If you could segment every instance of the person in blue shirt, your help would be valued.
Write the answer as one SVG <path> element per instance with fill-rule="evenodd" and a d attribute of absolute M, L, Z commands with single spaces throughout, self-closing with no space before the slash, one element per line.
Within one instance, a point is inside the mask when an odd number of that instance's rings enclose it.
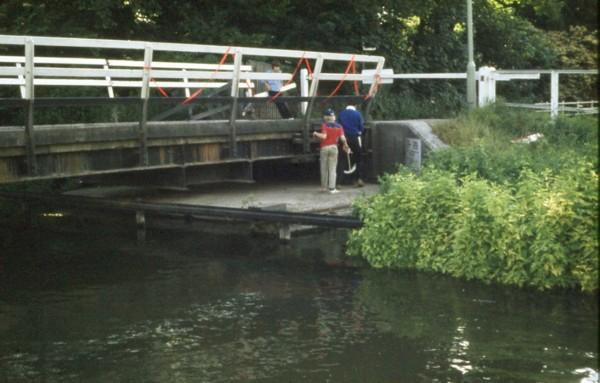
<path fill-rule="evenodd" d="M 350 175 L 342 174 L 343 179 L 351 182 L 354 181 L 355 186 L 360 187 L 364 186 L 364 175 L 363 152 L 364 154 L 362 138 L 364 130 L 364 120 L 361 113 L 356 108 L 354 105 L 348 105 L 345 109 L 340 112 L 338 116 L 338 121 L 343 127 L 344 133 L 351 151 L 351 162 L 356 164 L 356 171 Z"/>
<path fill-rule="evenodd" d="M 282 80 L 266 80 L 265 83 L 269 97 L 273 97 L 277 95 L 281 91 L 282 85 Z M 277 97 L 274 102 L 280 114 L 283 119 L 288 119 L 292 118 L 292 113 L 290 112 L 286 103 L 282 101 Z M 281 73 L 281 68 L 279 62 L 273 61 L 271 65 L 272 70 L 266 71 L 269 73 Z"/>

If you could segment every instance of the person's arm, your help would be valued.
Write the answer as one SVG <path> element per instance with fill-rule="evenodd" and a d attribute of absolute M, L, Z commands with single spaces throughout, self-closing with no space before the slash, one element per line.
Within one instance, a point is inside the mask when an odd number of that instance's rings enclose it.
<path fill-rule="evenodd" d="M 351 153 L 351 151 L 348 145 L 346 137 L 342 134 L 339 139 L 342 143 L 343 147 L 343 150 L 348 153 Z"/>
<path fill-rule="evenodd" d="M 314 131 L 313 134 L 313 136 L 319 138 L 321 140 L 323 140 L 327 138 L 327 134 L 326 133 Z"/>
<path fill-rule="evenodd" d="M 321 125 L 321 132 L 314 131 L 313 134 L 313 136 L 318 138 L 321 140 L 323 140 L 327 138 L 327 134 L 325 133 L 325 129 L 324 125 Z"/>
<path fill-rule="evenodd" d="M 359 121 L 359 134 L 362 135 L 364 131 L 364 120 L 362 115 L 359 111 L 358 113 Z"/>

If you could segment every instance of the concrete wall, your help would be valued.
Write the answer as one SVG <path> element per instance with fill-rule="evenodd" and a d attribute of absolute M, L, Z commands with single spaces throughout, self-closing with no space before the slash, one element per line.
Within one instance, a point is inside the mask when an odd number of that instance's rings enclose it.
<path fill-rule="evenodd" d="M 33 178 L 27 172 L 26 138 L 22 127 L 8 127 L 0 130 L 0 184 L 38 178 L 83 177 L 102 177 L 116 183 L 154 183 L 183 186 L 196 183 L 211 182 L 220 179 L 253 179 L 252 167 L 256 161 L 290 161 L 309 160 L 317 166 L 318 148 L 316 141 L 312 143 L 310 153 L 304 153 L 302 147 L 303 120 L 273 120 L 267 121 L 250 120 L 237 123 L 237 158 L 231 155 L 230 127 L 227 121 L 165 122 L 149 122 L 148 127 L 147 142 L 148 166 L 140 165 L 140 146 L 139 125 L 135 123 L 87 124 L 35 126 L 35 149 L 38 172 Z M 399 164 L 406 161 L 406 142 L 408 138 L 418 138 L 421 142 L 423 154 L 446 147 L 431 131 L 432 120 L 402 120 L 398 121 L 376 121 L 368 124 L 365 145 L 368 151 L 367 162 L 368 178 L 373 179 L 384 173 L 395 172 Z"/>
<path fill-rule="evenodd" d="M 421 140 L 422 146 L 422 156 L 425 156 L 429 151 L 442 149 L 448 146 L 432 133 L 431 126 L 441 120 L 399 120 L 397 121 L 376 121 L 369 124 L 371 140 L 371 171 L 373 176 L 378 176 L 384 173 L 396 172 L 399 164 L 404 164 L 406 159 L 406 138 L 416 138 Z"/>
<path fill-rule="evenodd" d="M 302 145 L 296 140 L 303 135 L 303 120 L 285 121 L 281 120 L 269 121 L 247 120 L 236 123 L 237 158 L 231 155 L 231 129 L 228 121 L 148 122 L 147 145 L 148 165 L 140 165 L 140 142 L 139 123 L 108 123 L 35 126 L 35 157 L 37 164 L 37 174 L 33 176 L 27 173 L 26 137 L 23 127 L 4 127 L 0 132 L 0 184 L 33 179 L 96 175 L 111 173 L 144 172 L 152 180 L 152 174 L 146 172 L 172 168 L 175 174 L 180 174 L 182 169 L 196 165 L 207 165 L 211 167 L 201 178 L 211 179 L 213 164 L 223 164 L 225 173 L 231 173 L 229 163 L 246 162 L 239 167 L 245 175 L 249 162 L 267 159 L 294 158 L 302 155 Z"/>

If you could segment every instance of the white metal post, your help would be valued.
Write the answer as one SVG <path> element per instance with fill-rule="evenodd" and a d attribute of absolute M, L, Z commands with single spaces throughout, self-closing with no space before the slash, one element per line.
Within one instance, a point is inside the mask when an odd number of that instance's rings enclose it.
<path fill-rule="evenodd" d="M 30 100 L 34 99 L 34 75 L 33 71 L 34 63 L 34 44 L 32 38 L 27 38 L 25 44 L 25 99 Z"/>
<path fill-rule="evenodd" d="M 469 108 L 472 109 L 476 107 L 476 98 L 475 71 L 474 54 L 473 31 L 472 8 L 472 0 L 467 0 L 467 23 L 468 45 L 468 52 L 467 75 L 467 103 Z"/>
<path fill-rule="evenodd" d="M 382 72 L 385 61 L 386 60 L 382 59 L 377 63 L 375 70 L 374 76 L 374 80 L 369 89 L 368 93 L 369 95 L 373 95 L 373 94 L 378 86 L 379 86 L 381 81 L 379 77 L 380 77 Z"/>
<path fill-rule="evenodd" d="M 478 80 L 478 106 L 482 107 L 495 102 L 496 98 L 496 68 L 484 66 L 479 69 L 477 74 Z"/>
<path fill-rule="evenodd" d="M 551 90 L 550 111 L 552 119 L 558 117 L 559 111 L 559 73 L 556 71 L 551 71 Z"/>
<path fill-rule="evenodd" d="M 319 54 L 316 61 L 315 66 L 313 73 L 312 80 L 310 85 L 309 94 L 310 97 L 315 97 L 318 87 L 319 80 L 319 76 L 321 72 L 324 60 L 322 55 L 320 54 Z"/>
<path fill-rule="evenodd" d="M 187 85 L 184 89 L 184 94 L 186 98 L 190 97 L 191 94 L 190 89 Z M 183 77 L 183 80 L 184 84 L 188 85 L 189 81 L 188 77 Z M 184 68 L 182 68 L 182 72 L 186 72 L 186 69 Z"/>
<path fill-rule="evenodd" d="M 239 87 L 240 71 L 242 59 L 242 54 L 238 48 L 234 52 L 234 67 L 232 75 L 231 94 L 230 92 L 231 97 L 237 98 L 238 96 Z"/>
<path fill-rule="evenodd" d="M 147 144 L 147 126 L 148 104 L 150 91 L 149 88 L 150 76 L 152 61 L 153 49 L 151 44 L 146 44 L 144 50 L 144 66 L 142 74 L 142 85 L 141 89 L 142 109 L 141 113 L 139 134 L 140 146 L 140 164 L 146 167 L 149 163 Z"/>
<path fill-rule="evenodd" d="M 235 158 L 237 155 L 237 138 L 235 122 L 237 114 L 238 99 L 239 87 L 240 71 L 242 59 L 242 54 L 239 48 L 234 50 L 234 67 L 232 75 L 231 92 L 230 94 L 232 98 L 231 110 L 230 119 L 230 138 L 231 156 Z"/>
<path fill-rule="evenodd" d="M 323 55 L 319 53 L 316 61 L 311 82 L 309 89 L 309 94 L 308 94 L 311 98 L 308 104 L 305 114 L 305 120 L 303 134 L 303 149 L 306 154 L 310 151 L 310 139 L 309 135 L 310 123 L 310 119 L 312 111 L 314 104 L 314 98 L 317 92 L 319 80 L 319 76 L 321 72 L 323 65 L 324 60 Z"/>
<path fill-rule="evenodd" d="M 109 98 L 114 98 L 114 90 L 112 85 L 112 81 L 110 76 L 106 75 L 105 78 L 107 82 L 107 90 Z M 109 66 L 107 60 L 105 60 L 106 64 L 103 65 L 103 68 L 108 71 L 109 70 Z"/>
<path fill-rule="evenodd" d="M 141 97 L 143 99 L 149 98 L 149 90 L 150 74 L 152 62 L 153 50 L 151 44 L 146 44 L 144 51 L 144 65 L 142 78 Z"/>
<path fill-rule="evenodd" d="M 20 90 L 21 98 L 25 99 L 26 95 L 25 90 L 25 85 L 21 85 L 19 88 Z M 18 79 L 23 81 L 24 84 L 25 82 L 25 77 L 22 75 L 18 75 Z M 20 69 L 23 66 L 19 63 L 16 63 L 16 67 Z"/>
<path fill-rule="evenodd" d="M 301 97 L 307 97 L 308 93 L 308 73 L 307 69 L 304 68 L 300 70 L 300 91 Z M 308 103 L 305 101 L 300 102 L 300 107 L 302 114 L 306 114 L 307 107 Z"/>
<path fill-rule="evenodd" d="M 29 175 L 37 175 L 37 162 L 35 152 L 34 123 L 34 112 L 33 114 L 34 100 L 34 42 L 32 38 L 26 38 L 25 43 L 25 95 L 26 103 L 25 126 L 25 131 L 27 159 L 27 168 Z"/>
<path fill-rule="evenodd" d="M 106 75 L 105 78 L 107 82 L 107 89 L 109 98 L 114 98 L 114 90 L 112 84 L 112 80 L 110 76 Z M 113 106 L 112 111 L 113 121 L 118 123 L 118 115 L 117 111 Z M 108 62 L 108 60 L 104 59 L 104 63 L 103 67 L 107 72 L 110 68 Z"/>
<path fill-rule="evenodd" d="M 374 80 L 369 89 L 368 95 L 371 96 L 368 100 L 365 110 L 365 118 L 370 120 L 370 113 L 371 107 L 373 103 L 373 99 L 377 91 L 378 86 L 380 86 L 381 78 L 380 78 L 383 68 L 385 61 L 383 57 L 377 63 L 374 76 Z"/>

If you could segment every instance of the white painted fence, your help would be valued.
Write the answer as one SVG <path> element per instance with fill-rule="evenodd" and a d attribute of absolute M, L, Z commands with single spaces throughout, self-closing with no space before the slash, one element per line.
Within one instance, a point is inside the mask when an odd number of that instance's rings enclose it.
<path fill-rule="evenodd" d="M 592 106 L 597 105 L 597 101 L 588 101 L 591 103 L 590 107 L 583 109 L 583 107 L 577 108 L 573 108 L 565 107 L 564 102 L 560 108 L 559 95 L 559 75 L 598 75 L 598 70 L 570 69 L 530 70 L 497 70 L 492 67 L 481 67 L 478 72 L 479 91 L 478 98 L 479 106 L 483 106 L 496 101 L 496 81 L 525 80 L 539 80 L 541 75 L 550 75 L 550 88 L 551 98 L 549 103 L 526 104 L 508 103 L 509 106 L 548 110 L 553 118 L 557 117 L 560 111 L 567 111 L 589 113 L 597 113 L 598 109 Z"/>
<path fill-rule="evenodd" d="M 30 36 L 0 35 L 0 45 L 23 46 L 24 56 L 0 56 L 0 86 L 20 86 L 22 97 L 29 100 L 34 98 L 34 87 L 39 86 L 79 86 L 106 87 L 110 97 L 114 97 L 114 87 L 139 88 L 141 98 L 149 98 L 149 88 L 185 88 L 187 93 L 192 89 L 221 87 L 231 83 L 231 97 L 237 97 L 239 88 L 254 88 L 253 81 L 275 80 L 290 81 L 292 73 L 276 73 L 254 72 L 250 66 L 241 64 L 245 57 L 303 59 L 314 60 L 314 70 L 310 80 L 311 84 L 307 96 L 316 96 L 318 81 L 334 81 L 349 80 L 344 73 L 322 73 L 323 63 L 329 61 L 352 61 L 373 66 L 373 74 L 361 77 L 371 80 L 371 89 L 375 89 L 378 76 L 383 67 L 385 59 L 379 56 L 307 51 L 208 45 L 151 42 Z M 65 57 L 40 57 L 35 55 L 35 47 L 85 48 L 144 52 L 144 61 L 120 60 L 107 58 Z M 153 60 L 154 52 L 182 52 L 203 55 L 212 54 L 225 56 L 229 54 L 234 56 L 234 65 L 201 63 L 162 62 Z"/>
<path fill-rule="evenodd" d="M 526 80 L 539 80 L 542 74 L 550 74 L 551 78 L 551 100 L 549 103 L 533 104 L 529 105 L 509 103 L 507 105 L 528 108 L 549 110 L 552 117 L 554 118 L 558 116 L 559 111 L 567 111 L 583 113 L 598 113 L 597 100 L 593 101 L 586 101 L 591 105 L 588 107 L 583 107 L 581 102 L 573 107 L 567 106 L 567 103 L 559 103 L 559 75 L 598 75 L 598 70 L 571 69 L 549 70 L 497 70 L 492 67 L 484 67 L 479 68 L 476 74 L 476 79 L 478 83 L 478 106 L 483 106 L 496 102 L 496 81 L 503 81 Z M 380 77 L 382 82 L 391 79 L 403 80 L 414 79 L 446 80 L 461 79 L 467 79 L 467 73 L 413 73 L 391 74 L 384 69 L 381 73 Z"/>
<path fill-rule="evenodd" d="M 379 56 L 324 52 L 206 45 L 94 39 L 0 35 L 0 46 L 23 46 L 24 56 L 0 56 L 0 86 L 19 86 L 22 98 L 33 101 L 35 86 L 75 86 L 106 87 L 109 97 L 114 97 L 114 88 L 139 88 L 141 99 L 148 99 L 151 88 L 183 88 L 188 98 L 192 89 L 217 88 L 231 84 L 231 96 L 236 98 L 240 89 L 251 91 L 255 86 L 253 81 L 278 80 L 290 82 L 292 73 L 276 73 L 254 72 L 251 66 L 242 64 L 245 57 L 280 58 L 314 60 L 314 69 L 311 76 L 303 69 L 300 73 L 301 96 L 314 97 L 317 93 L 319 81 L 360 81 L 371 86 L 368 95 L 374 95 L 380 85 L 389 84 L 395 80 L 414 79 L 435 79 L 439 80 L 466 79 L 466 73 L 402 73 L 394 74 L 392 69 L 383 69 L 385 59 Z M 477 73 L 479 107 L 496 101 L 496 81 L 536 80 L 543 74 L 551 74 L 551 98 L 548 109 L 555 118 L 559 112 L 559 75 L 598 75 L 598 70 L 499 70 L 489 67 L 481 67 Z M 37 47 L 85 48 L 143 52 L 144 60 L 128 60 L 104 58 L 68 57 L 39 57 L 34 52 Z M 221 62 L 229 54 L 234 55 L 234 64 L 193 63 L 153 61 L 154 52 L 180 52 L 204 55 L 223 55 Z M 321 71 L 326 61 L 354 62 L 373 67 L 363 69 L 361 73 L 326 73 Z M 305 111 L 310 108 L 311 103 L 303 102 L 300 107 Z M 291 82 L 286 89 L 294 88 L 295 84 Z M 254 96 L 268 97 L 267 93 Z"/>

